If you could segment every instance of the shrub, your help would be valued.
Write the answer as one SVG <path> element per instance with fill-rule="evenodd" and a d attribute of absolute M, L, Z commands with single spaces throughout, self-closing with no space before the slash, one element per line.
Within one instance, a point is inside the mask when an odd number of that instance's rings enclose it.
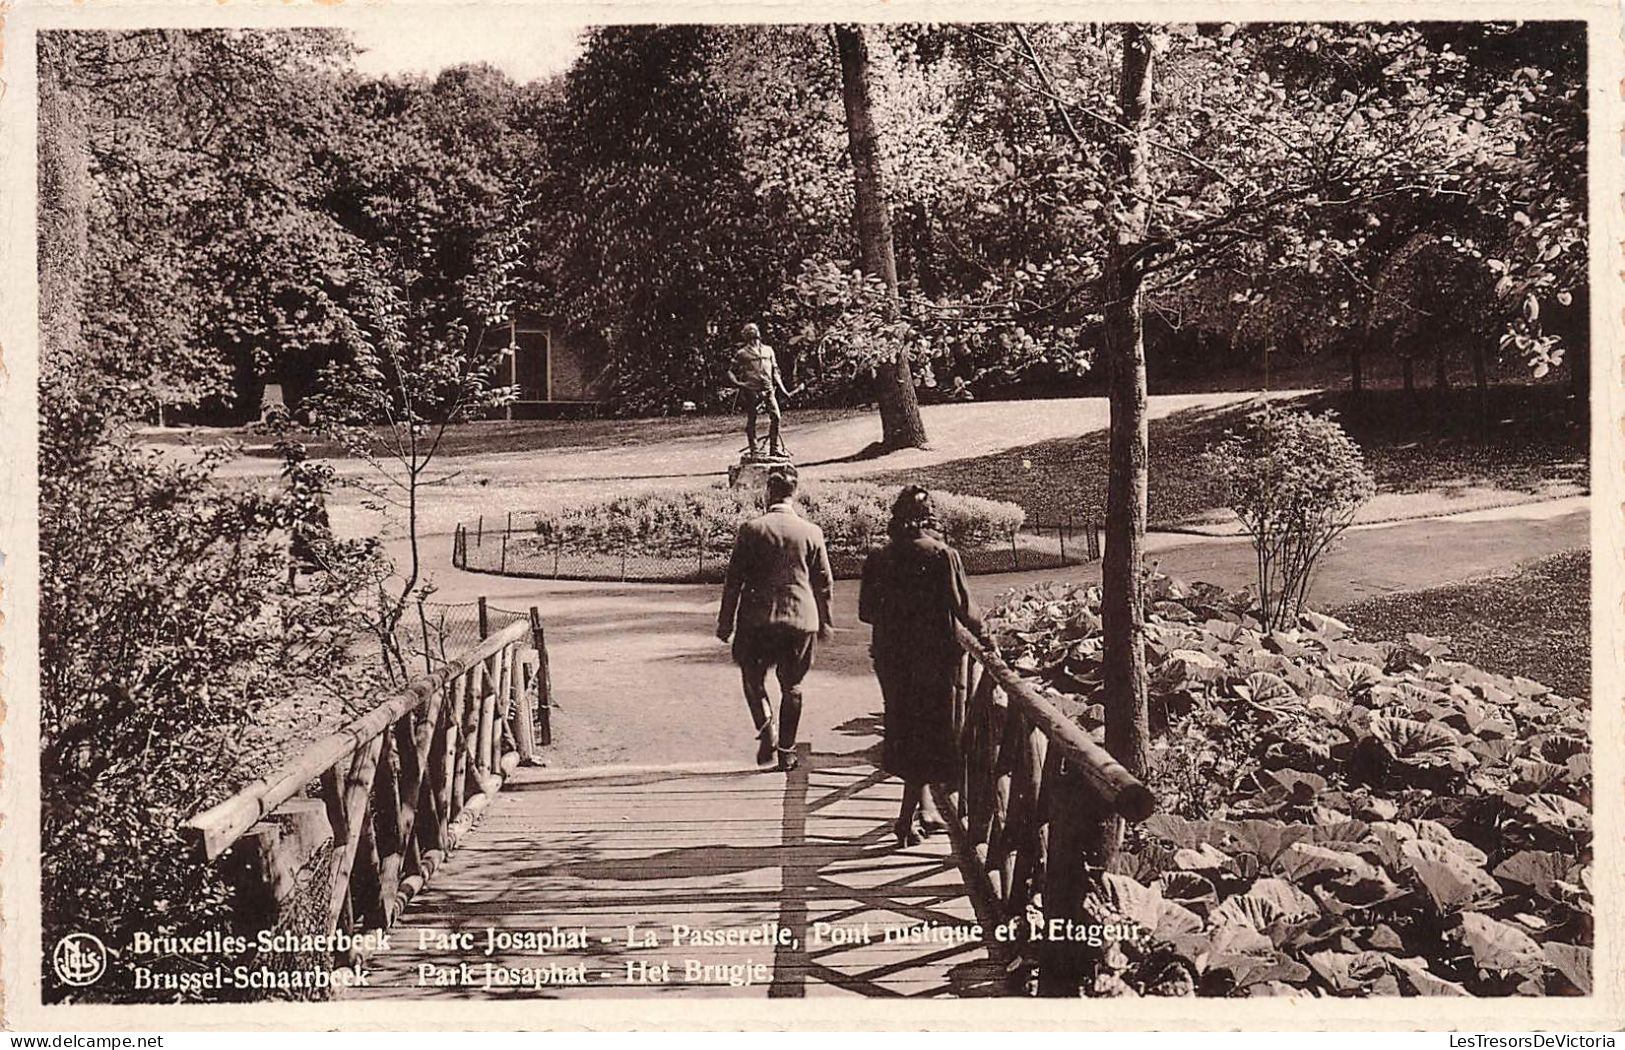
<path fill-rule="evenodd" d="M 647 492 L 599 502 L 570 505 L 536 517 L 535 536 L 524 541 L 550 551 L 560 545 L 569 550 L 620 553 L 626 546 L 643 555 L 689 557 L 703 544 L 707 552 L 726 556 L 740 523 L 762 511 L 759 493 L 714 484 L 703 489 Z M 822 529 L 831 553 L 861 554 L 884 540 L 895 490 L 864 482 L 810 482 L 803 485 L 796 496 L 803 514 Z M 1007 542 L 1024 521 L 1024 511 L 1014 504 L 938 491 L 934 495 L 945 540 L 956 548 L 973 549 Z"/>
<path fill-rule="evenodd" d="M 133 932 L 186 935 L 228 928 L 228 899 L 217 865 L 204 864 L 181 842 L 179 824 L 279 760 L 300 717 L 319 717 L 363 696 L 370 681 L 351 670 L 350 593 L 324 586 L 300 595 L 289 592 L 287 535 L 299 512 L 290 498 L 230 491 L 214 480 L 215 459 L 177 465 L 115 444 L 41 474 L 41 792 L 42 920 L 46 950 L 68 931 L 95 934 L 114 952 L 127 957 Z M 197 996 L 133 988 L 131 966 L 113 966 L 96 986 L 76 994 L 101 1000 L 159 1001 Z M 181 973 L 195 969 L 195 959 L 169 956 L 150 960 L 154 971 Z M 75 991 L 60 984 L 47 961 L 42 973 L 48 1002 Z"/>
<path fill-rule="evenodd" d="M 1138 922 L 1148 936 L 1123 940 L 1095 974 L 1098 990 L 1215 995 L 1589 994 L 1593 929 L 1591 800 L 1593 788 L 1587 705 L 1526 678 L 1493 674 L 1452 659 L 1446 642 L 1415 633 L 1396 643 L 1364 643 L 1338 620 L 1309 611 L 1268 633 L 1250 613 L 1248 597 L 1156 576 L 1148 588 L 1146 642 L 1155 745 L 1148 780 L 1160 810 L 1129 834 L 1124 853 L 1086 901 L 1087 922 Z M 989 629 L 1006 659 L 1099 740 L 1103 734 L 1099 589 L 1047 584 L 1013 593 L 987 615 Z"/>
<path fill-rule="evenodd" d="M 1330 412 L 1320 416 L 1268 406 L 1250 415 L 1240 433 L 1231 432 L 1204 455 L 1204 466 L 1220 489 L 1222 497 L 1250 534 L 1257 554 L 1259 598 L 1264 626 L 1292 623 L 1303 609 L 1315 564 L 1336 537 L 1351 524 L 1356 511 L 1376 490 L 1358 445 L 1349 438 Z"/>

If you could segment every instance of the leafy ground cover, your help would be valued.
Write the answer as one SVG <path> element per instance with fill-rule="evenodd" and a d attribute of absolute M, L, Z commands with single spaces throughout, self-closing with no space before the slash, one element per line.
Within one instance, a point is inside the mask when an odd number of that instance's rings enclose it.
<path fill-rule="evenodd" d="M 1401 642 L 1407 633 L 1425 630 L 1448 639 L 1453 652 L 1464 661 L 1500 674 L 1523 674 L 1548 684 L 1565 695 L 1589 696 L 1591 684 L 1590 619 L 1590 551 L 1576 549 L 1532 562 L 1505 574 L 1449 586 L 1369 599 L 1337 608 L 1333 613 L 1365 638 Z"/>
<path fill-rule="evenodd" d="M 1307 611 L 1293 630 L 1264 633 L 1248 611 L 1252 596 L 1157 576 L 1150 589 L 1147 627 L 1154 743 L 1149 780 L 1161 809 L 1131 833 L 1119 865 L 1087 902 L 1093 920 L 1137 922 L 1147 936 L 1108 949 L 1097 967 L 1094 994 L 1319 995 L 1583 994 L 1591 989 L 1591 769 L 1587 705 L 1526 677 L 1497 674 L 1457 660 L 1441 640 L 1412 632 L 1399 641 L 1363 642 L 1344 621 Z M 1008 596 L 988 619 L 1003 654 L 1085 727 L 1101 738 L 1099 590 L 1046 584 Z"/>
<path fill-rule="evenodd" d="M 1413 399 L 1400 390 L 1368 390 L 1356 408 L 1348 391 L 1325 391 L 1289 399 L 1282 405 L 1318 413 L 1331 409 L 1361 449 L 1382 493 L 1439 493 L 1438 513 L 1460 508 L 1451 503 L 1452 494 L 1469 485 L 1491 486 L 1513 493 L 1536 493 L 1549 483 L 1588 484 L 1589 423 L 1583 414 L 1571 420 L 1566 386 L 1552 383 L 1492 387 L 1487 434 L 1479 436 L 1473 390 L 1452 390 L 1436 413 L 1429 390 Z M 871 475 L 880 484 L 915 483 L 1015 502 L 1037 521 L 1103 519 L 1105 510 L 1107 433 L 1103 430 L 904 471 Z M 1149 521 L 1157 529 L 1223 519 L 1219 495 L 1211 479 L 1194 466 L 1203 451 L 1240 426 L 1255 405 L 1242 404 L 1182 411 L 1149 423 Z"/>

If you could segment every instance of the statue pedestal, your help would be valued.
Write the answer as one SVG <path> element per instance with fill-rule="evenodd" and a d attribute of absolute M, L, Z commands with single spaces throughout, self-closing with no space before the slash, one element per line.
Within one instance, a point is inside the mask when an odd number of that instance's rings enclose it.
<path fill-rule="evenodd" d="M 729 488 L 747 488 L 759 491 L 765 490 L 766 478 L 769 470 L 776 466 L 791 465 L 789 457 L 771 457 L 765 456 L 749 457 L 748 455 L 741 458 L 739 463 L 728 468 Z"/>

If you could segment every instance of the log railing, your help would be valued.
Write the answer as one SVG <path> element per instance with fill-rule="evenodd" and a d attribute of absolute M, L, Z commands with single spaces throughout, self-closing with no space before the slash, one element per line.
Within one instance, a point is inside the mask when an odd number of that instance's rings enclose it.
<path fill-rule="evenodd" d="M 539 617 L 533 608 L 529 622 L 515 621 L 330 736 L 316 742 L 292 760 L 182 826 L 205 862 L 226 857 L 239 895 L 237 911 L 254 925 L 269 928 L 293 913 L 289 898 L 316 880 L 325 913 L 298 912 L 301 932 L 327 934 L 387 929 L 472 824 L 518 764 L 532 759 L 537 736 L 546 744 L 547 722 L 534 716 L 551 705 L 551 686 Z"/>
<path fill-rule="evenodd" d="M 1101 864 L 1105 830 L 1114 815 L 1136 823 L 1152 814 L 1156 803 L 1148 788 L 962 626 L 957 631 L 963 654 L 957 682 L 956 712 L 966 764 L 960 784 L 950 785 L 946 801 L 979 877 L 982 891 L 1006 920 L 1015 920 L 1018 946 L 1039 964 L 1039 994 L 1076 994 L 1079 964 L 1076 943 L 1035 936 L 1029 950 L 1028 908 L 1035 909 L 1047 923 L 1080 922 L 1090 866 Z"/>

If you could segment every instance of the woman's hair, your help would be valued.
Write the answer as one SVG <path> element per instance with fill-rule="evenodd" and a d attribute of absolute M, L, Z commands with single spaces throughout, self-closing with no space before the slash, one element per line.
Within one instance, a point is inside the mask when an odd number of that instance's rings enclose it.
<path fill-rule="evenodd" d="M 894 539 L 909 538 L 934 525 L 934 505 L 929 492 L 919 485 L 908 485 L 902 489 L 893 504 L 887 531 L 889 536 Z"/>

